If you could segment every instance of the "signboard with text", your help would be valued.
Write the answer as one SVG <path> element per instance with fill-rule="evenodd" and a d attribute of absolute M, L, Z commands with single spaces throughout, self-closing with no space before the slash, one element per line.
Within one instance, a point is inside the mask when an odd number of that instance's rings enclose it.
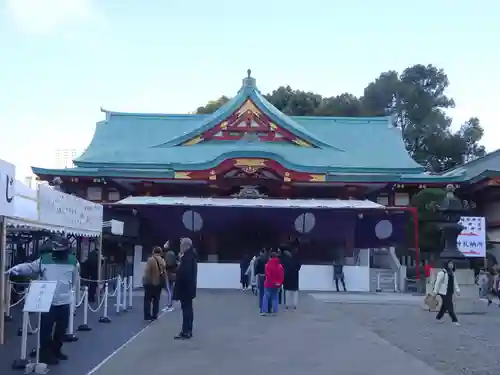
<path fill-rule="evenodd" d="M 38 189 L 39 221 L 57 226 L 75 228 L 90 231 L 98 232 L 102 231 L 103 219 L 103 206 L 72 195 L 66 194 L 60 191 L 54 189 L 49 186 L 40 185 Z"/>
<path fill-rule="evenodd" d="M 14 208 L 15 180 L 15 166 L 5 161 L 0 159 L 0 216 L 13 216 L 15 211 Z"/>
<path fill-rule="evenodd" d="M 29 290 L 26 297 L 24 306 L 23 311 L 33 313 L 44 313 L 49 312 L 51 307 L 57 285 L 57 281 L 47 281 L 35 280 L 30 282 Z"/>
<path fill-rule="evenodd" d="M 471 217 L 467 216 L 461 218 L 459 222 L 464 228 L 457 239 L 457 248 L 467 257 L 486 257 L 486 248 L 487 244 L 486 239 L 486 224 L 485 217 Z"/>

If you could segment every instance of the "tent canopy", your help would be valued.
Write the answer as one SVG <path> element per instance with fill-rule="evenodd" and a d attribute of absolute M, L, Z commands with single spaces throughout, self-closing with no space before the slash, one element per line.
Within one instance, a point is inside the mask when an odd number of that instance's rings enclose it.
<path fill-rule="evenodd" d="M 14 214 L 7 218 L 7 225 L 11 228 L 18 228 L 28 231 L 47 230 L 47 231 L 63 233 L 89 237 L 96 237 L 100 235 L 102 231 L 102 206 L 62 192 L 53 189 L 47 186 L 39 186 L 38 190 L 32 189 L 20 182 L 16 180 L 14 202 Z"/>

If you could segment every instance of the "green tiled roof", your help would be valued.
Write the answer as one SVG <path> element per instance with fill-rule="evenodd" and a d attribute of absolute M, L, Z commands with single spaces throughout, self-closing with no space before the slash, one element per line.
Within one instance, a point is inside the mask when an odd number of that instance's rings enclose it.
<path fill-rule="evenodd" d="M 253 77 L 243 79 L 243 85 L 236 96 L 213 114 L 207 115 L 188 114 L 184 115 L 124 113 L 106 111 L 106 120 L 97 123 L 94 137 L 85 152 L 74 161 L 77 168 L 74 172 L 103 174 L 107 172 L 125 175 L 133 170 L 148 173 L 155 171 L 166 173 L 177 170 L 198 170 L 212 168 L 226 159 L 236 157 L 266 157 L 274 159 L 290 169 L 314 173 L 326 173 L 333 178 L 335 174 L 349 173 L 384 176 L 382 180 L 392 175 L 412 175 L 425 179 L 440 179 L 423 174 L 424 168 L 415 162 L 406 151 L 400 130 L 392 126 L 389 118 L 288 117 L 279 111 L 266 100 L 257 88 Z M 293 144 L 253 141 L 234 141 L 207 142 L 186 146 L 182 143 L 204 132 L 224 120 L 250 98 L 255 105 L 278 125 L 313 145 L 315 147 L 303 147 Z M 32 168 L 36 174 L 71 173 L 71 169 L 66 172 L 36 168 Z"/>
<path fill-rule="evenodd" d="M 476 159 L 447 171 L 442 174 L 443 177 L 447 177 L 462 176 L 466 180 L 473 182 L 481 180 L 481 179 L 493 176 L 497 177 L 500 176 L 500 149 L 487 154 L 480 158 Z"/>

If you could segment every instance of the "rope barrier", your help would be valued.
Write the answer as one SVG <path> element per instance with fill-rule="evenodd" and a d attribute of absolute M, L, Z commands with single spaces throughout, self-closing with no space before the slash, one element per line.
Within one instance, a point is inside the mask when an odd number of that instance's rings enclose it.
<path fill-rule="evenodd" d="M 88 323 L 89 313 L 97 313 L 102 309 L 102 315 L 99 319 L 99 323 L 112 323 L 108 314 L 109 298 L 116 298 L 116 313 L 119 314 L 123 311 L 127 311 L 132 308 L 133 296 L 133 280 L 132 276 L 126 277 L 122 279 L 120 275 L 115 278 L 100 281 L 96 280 L 80 279 L 87 282 L 104 283 L 104 292 L 99 304 L 94 309 L 89 302 L 89 287 L 84 285 L 82 294 L 77 298 L 77 292 L 74 287 L 71 291 L 71 299 L 69 315 L 69 322 L 67 332 L 64 338 L 65 342 L 73 342 L 78 340 L 75 331 L 74 322 L 75 310 L 79 307 L 83 307 L 83 322 L 75 329 L 80 332 L 90 331 L 92 330 Z M 28 336 L 39 333 L 39 325 L 34 330 L 31 324 L 29 312 L 22 312 L 22 326 L 17 333 L 21 338 L 21 350 L 20 357 L 13 362 L 12 369 L 25 369 L 30 363 L 27 357 L 27 340 Z M 20 304 L 27 297 L 27 289 L 22 292 L 15 291 L 14 286 L 19 284 L 9 280 L 5 287 L 10 291 L 6 299 L 7 313 L 10 314 L 10 309 Z M 11 296 L 10 292 L 15 292 L 20 298 L 14 303 L 10 304 Z M 116 282 L 115 288 L 112 294 L 109 291 L 109 282 Z M 36 348 L 30 352 L 30 357 L 36 357 Z"/>

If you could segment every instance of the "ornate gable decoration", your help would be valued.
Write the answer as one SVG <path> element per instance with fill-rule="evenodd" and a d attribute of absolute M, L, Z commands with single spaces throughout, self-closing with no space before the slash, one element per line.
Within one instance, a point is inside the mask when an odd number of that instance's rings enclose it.
<path fill-rule="evenodd" d="M 185 142 L 184 145 L 193 145 L 209 140 L 224 141 L 271 142 L 294 144 L 301 147 L 314 147 L 311 143 L 299 138 L 291 132 L 278 126 L 267 116 L 248 98 L 240 108 L 221 122 L 209 130 Z"/>

